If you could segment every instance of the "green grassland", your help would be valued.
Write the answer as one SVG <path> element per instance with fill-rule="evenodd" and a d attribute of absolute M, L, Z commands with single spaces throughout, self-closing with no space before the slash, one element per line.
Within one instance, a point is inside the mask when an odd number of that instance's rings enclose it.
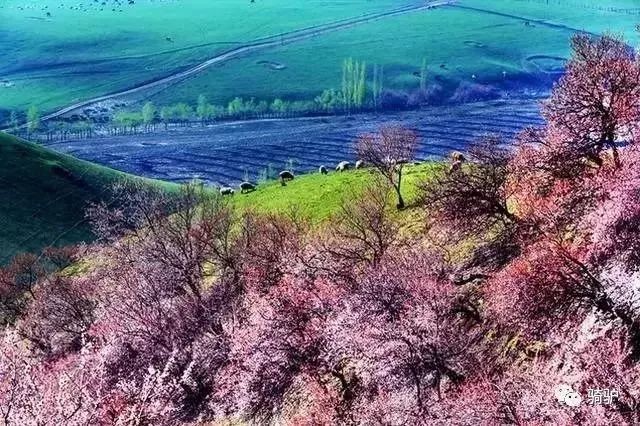
<path fill-rule="evenodd" d="M 529 77 L 558 71 L 569 52 L 568 36 L 575 30 L 622 33 L 636 45 L 639 36 L 632 29 L 640 19 L 637 0 L 460 0 L 453 5 L 384 18 L 282 46 L 254 52 L 209 69 L 151 97 L 161 104 L 185 101 L 193 103 L 201 92 L 212 101 L 223 105 L 236 96 L 260 98 L 313 99 L 322 89 L 340 86 L 340 65 L 347 56 L 385 66 L 386 87 L 401 89 L 417 87 L 420 79 L 415 75 L 425 57 L 432 81 L 453 85 L 476 74 L 478 81 L 495 82 L 506 77 L 513 82 L 525 82 Z M 0 120 L 12 109 L 25 110 L 30 104 L 37 104 L 42 111 L 50 111 L 77 101 L 129 88 L 188 68 L 221 52 L 258 38 L 420 2 L 413 0 L 314 0 L 302 2 L 283 0 L 215 0 L 138 0 L 131 5 L 114 6 L 113 0 L 101 2 L 46 0 L 6 0 L 0 4 L 0 14 L 3 60 L 0 66 Z M 285 67 L 272 67 L 260 61 L 277 62 Z"/>
<path fill-rule="evenodd" d="M 0 265 L 4 264 L 14 255 L 21 252 L 36 252 L 49 245 L 63 245 L 92 241 L 93 237 L 85 220 L 85 209 L 89 203 L 109 198 L 108 189 L 114 182 L 124 179 L 139 179 L 114 170 L 60 154 L 0 132 Z M 236 193 L 228 202 L 241 210 L 250 209 L 257 212 L 270 213 L 287 213 L 293 211 L 318 226 L 338 211 L 343 200 L 355 199 L 365 185 L 373 180 L 372 171 L 364 169 L 326 175 L 315 173 L 299 176 L 284 187 L 277 180 L 260 184 L 256 190 L 247 194 Z M 403 190 L 406 200 L 409 204 L 415 199 L 417 184 L 427 176 L 433 165 L 426 163 L 422 165 L 407 165 Z M 177 191 L 177 185 L 153 181 L 146 181 L 169 191 Z"/>
<path fill-rule="evenodd" d="M 245 194 L 236 193 L 233 197 L 233 205 L 241 209 L 251 209 L 258 212 L 267 213 L 294 213 L 300 217 L 308 218 L 313 224 L 319 225 L 340 210 L 341 203 L 356 199 L 367 184 L 378 181 L 373 179 L 375 172 L 369 168 L 344 172 L 332 172 L 328 175 L 323 175 L 319 173 L 312 173 L 299 176 L 284 187 L 277 181 L 260 184 L 255 191 Z M 424 163 L 419 165 L 408 165 L 405 170 L 403 181 L 403 195 L 408 205 L 412 204 L 416 198 L 418 184 L 424 181 L 436 163 Z"/>
<path fill-rule="evenodd" d="M 419 88 L 419 74 L 423 58 L 428 62 L 428 83 L 454 87 L 461 81 L 476 81 L 489 84 L 517 86 L 530 84 L 534 85 L 559 73 L 570 53 L 569 38 L 577 30 L 599 33 L 610 31 L 622 33 L 630 40 L 638 41 L 634 26 L 640 19 L 640 8 L 637 15 L 586 7 L 575 7 L 574 2 L 551 1 L 548 6 L 542 1 L 502 0 L 461 0 L 456 5 L 391 17 L 296 43 L 257 53 L 218 65 L 149 98 L 159 104 L 181 101 L 193 103 L 200 92 L 210 100 L 224 105 L 233 96 L 270 100 L 280 96 L 286 99 L 312 99 L 326 88 L 340 88 L 342 60 L 351 57 L 369 63 L 369 78 L 373 64 L 384 65 L 385 84 L 388 88 L 409 90 Z M 615 5 L 620 7 L 631 2 L 603 1 L 598 6 Z M 277 63 L 285 67 L 276 69 L 265 66 L 265 62 Z"/>
<path fill-rule="evenodd" d="M 138 0 L 133 4 L 122 1 L 122 6 L 114 5 L 114 0 L 3 0 L 0 4 L 0 36 L 3 58 L 0 68 L 0 109 L 24 109 L 31 104 L 37 104 L 46 111 L 81 100 L 127 88 L 162 77 L 172 72 L 192 66 L 216 54 L 255 39 L 346 18 L 402 6 L 411 0 L 338 1 L 314 0 L 295 2 L 287 0 L 259 0 L 252 4 L 249 0 Z"/>
<path fill-rule="evenodd" d="M 120 179 L 132 179 L 132 177 L 119 172 L 47 150 L 39 146 L 10 136 L 0 132 L 0 265 L 7 262 L 11 256 L 23 251 L 38 252 L 41 248 L 51 245 L 59 246 L 92 240 L 92 236 L 84 217 L 85 209 L 89 203 L 105 198 L 110 185 Z M 175 185 L 154 182 L 169 190 L 175 190 Z"/>
<path fill-rule="evenodd" d="M 259 214 L 276 214 L 306 220 L 313 230 L 322 229 L 327 222 L 341 212 L 341 205 L 355 202 L 367 185 L 377 182 L 386 186 L 378 177 L 374 178 L 375 171 L 369 169 L 361 169 L 326 175 L 311 173 L 298 176 L 283 187 L 279 181 L 272 181 L 260 184 L 255 191 L 243 194 L 237 193 L 233 196 L 226 196 L 222 199 L 238 213 L 248 211 Z M 407 165 L 403 174 L 404 183 L 401 190 L 409 208 L 397 212 L 393 205 L 396 199 L 390 199 L 389 210 L 391 217 L 401 225 L 401 235 L 412 236 L 426 225 L 424 210 L 416 207 L 419 186 L 439 164 L 435 163 L 424 163 L 419 165 Z M 96 260 L 87 257 L 64 270 L 66 275 L 83 275 L 92 268 Z M 212 194 L 217 194 L 217 189 L 207 187 L 204 191 L 216 191 Z"/>

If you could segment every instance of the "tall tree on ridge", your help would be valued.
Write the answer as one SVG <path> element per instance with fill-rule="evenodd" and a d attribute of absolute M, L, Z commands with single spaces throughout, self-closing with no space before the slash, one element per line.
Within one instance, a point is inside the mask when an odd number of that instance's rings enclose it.
<path fill-rule="evenodd" d="M 426 92 L 427 84 L 427 63 L 426 58 L 423 58 L 420 73 L 420 89 L 422 93 Z"/>
<path fill-rule="evenodd" d="M 377 110 L 380 105 L 380 98 L 383 90 L 384 70 L 383 65 L 379 65 L 375 64 L 373 68 L 372 92 L 374 108 Z"/>
<path fill-rule="evenodd" d="M 379 171 L 382 176 L 391 184 L 397 195 L 398 199 L 397 208 L 402 209 L 406 206 L 401 191 L 403 172 L 404 165 L 414 157 L 417 147 L 418 139 L 416 135 L 413 131 L 397 126 L 391 127 L 382 127 L 378 133 L 361 135 L 357 143 L 357 151 L 359 158 Z"/>

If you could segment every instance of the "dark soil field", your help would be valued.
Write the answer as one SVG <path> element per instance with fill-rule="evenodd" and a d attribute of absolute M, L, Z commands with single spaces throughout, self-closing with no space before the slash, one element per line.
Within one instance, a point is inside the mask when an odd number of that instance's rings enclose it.
<path fill-rule="evenodd" d="M 203 127 L 184 128 L 132 136 L 116 136 L 52 143 L 50 147 L 77 157 L 138 175 L 172 181 L 186 181 L 197 178 L 209 183 L 234 184 L 242 180 L 247 173 L 250 180 L 256 180 L 270 166 L 276 172 L 292 163 L 297 173 L 315 170 L 322 164 L 333 166 L 341 160 L 354 160 L 353 143 L 359 134 L 373 131 L 383 125 L 400 124 L 418 131 L 422 140 L 419 158 L 438 158 L 453 150 L 463 150 L 476 138 L 484 134 L 502 134 L 507 142 L 510 137 L 526 126 L 540 123 L 539 98 L 530 97 L 468 104 L 457 106 L 427 108 L 415 111 L 381 114 L 368 114 L 346 117 L 307 118 L 287 120 L 270 120 L 224 123 Z"/>

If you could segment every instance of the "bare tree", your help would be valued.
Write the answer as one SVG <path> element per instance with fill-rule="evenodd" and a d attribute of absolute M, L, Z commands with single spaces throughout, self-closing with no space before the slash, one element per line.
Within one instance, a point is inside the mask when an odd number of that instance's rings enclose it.
<path fill-rule="evenodd" d="M 218 195 L 209 192 L 198 184 L 184 184 L 178 194 L 170 194 L 156 188 L 143 184 L 124 182 L 114 188 L 114 206 L 102 204 L 92 206 L 87 213 L 97 235 L 103 240 L 119 247 L 121 257 L 128 256 L 132 262 L 138 260 L 163 265 L 177 277 L 175 281 L 184 285 L 187 292 L 200 299 L 202 291 L 203 279 L 207 273 L 206 262 L 212 262 L 223 272 L 237 279 L 239 267 L 238 262 L 242 248 L 235 245 L 237 239 L 232 231 L 235 221 L 231 210 Z"/>
<path fill-rule="evenodd" d="M 378 182 L 374 182 L 365 188 L 363 192 L 355 197 L 356 201 L 344 200 L 337 216 L 334 234 L 339 239 L 324 249 L 333 256 L 351 263 L 378 264 L 388 249 L 398 242 L 400 224 L 391 217 L 389 210 L 390 191 Z"/>
<path fill-rule="evenodd" d="M 436 217 L 440 218 L 445 225 L 465 235 L 474 235 L 492 228 L 498 224 L 509 229 L 515 222 L 517 217 L 510 211 L 507 200 L 509 196 L 507 187 L 509 152 L 501 146 L 500 138 L 488 137 L 474 145 L 469 152 L 470 163 L 463 167 L 446 168 L 432 176 L 422 185 L 422 203 Z"/>
<path fill-rule="evenodd" d="M 408 129 L 398 126 L 382 127 L 379 132 L 374 134 L 361 135 L 357 143 L 357 152 L 361 160 L 378 170 L 392 186 L 397 194 L 398 198 L 397 208 L 401 209 L 405 207 L 405 203 L 401 193 L 402 175 L 404 165 L 414 157 L 417 146 L 418 139 L 415 133 Z"/>
<path fill-rule="evenodd" d="M 32 349 L 46 355 L 60 354 L 70 350 L 80 350 L 82 343 L 82 339 L 88 331 L 94 320 L 94 310 L 97 303 L 89 297 L 88 284 L 82 281 L 74 281 L 65 277 L 52 275 L 46 279 L 42 280 L 35 291 L 36 297 L 25 311 L 23 319 L 17 328 L 21 336 L 27 339 L 32 345 Z"/>

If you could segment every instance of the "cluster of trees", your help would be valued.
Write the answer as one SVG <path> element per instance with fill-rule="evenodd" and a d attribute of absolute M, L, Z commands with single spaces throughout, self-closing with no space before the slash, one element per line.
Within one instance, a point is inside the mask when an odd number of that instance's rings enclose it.
<path fill-rule="evenodd" d="M 86 119 L 82 120 L 68 122 L 62 121 L 53 123 L 47 127 L 43 137 L 47 140 L 54 140 L 58 138 L 61 140 L 65 140 L 72 137 L 81 139 L 84 138 L 92 138 L 95 134 L 94 123 L 90 120 Z"/>
<path fill-rule="evenodd" d="M 233 118 L 242 119 L 271 116 L 301 115 L 320 110 L 316 103 L 308 101 L 295 101 L 291 102 L 277 99 L 270 103 L 264 100 L 257 101 L 253 98 L 247 99 L 236 97 L 229 102 L 226 107 L 209 103 L 205 95 L 199 95 L 195 109 L 192 105 L 182 102 L 172 105 L 157 107 L 151 102 L 145 103 L 140 111 L 120 111 L 115 113 L 112 122 L 113 126 L 125 132 L 137 132 L 143 128 L 147 131 L 154 130 L 156 125 L 160 123 L 164 125 L 165 129 L 172 124 L 184 126 L 194 122 L 205 124 L 216 120 Z"/>
<path fill-rule="evenodd" d="M 372 99 L 373 105 L 376 110 L 380 107 L 380 103 L 383 90 L 384 86 L 384 67 L 374 64 L 373 68 L 372 89 Z"/>
<path fill-rule="evenodd" d="M 381 105 L 380 101 L 384 87 L 384 75 L 382 66 L 374 65 L 373 70 L 372 80 L 368 80 L 367 68 L 366 63 L 349 58 L 343 62 L 342 71 L 341 90 L 337 90 L 332 88 L 324 90 L 321 95 L 315 98 L 315 102 L 322 111 L 329 113 L 349 113 L 372 109 L 378 109 Z"/>
<path fill-rule="evenodd" d="M 24 130 L 20 128 L 18 121 L 13 122 L 8 131 L 17 136 L 23 136 L 30 139 L 50 141 L 59 140 L 67 140 L 71 138 L 84 139 L 94 137 L 96 128 L 92 120 L 84 119 L 72 121 L 59 121 L 49 123 L 45 126 L 40 125 L 36 126 L 31 124 L 26 126 Z"/>
<path fill-rule="evenodd" d="M 298 116 L 308 114 L 326 114 L 351 113 L 366 110 L 384 108 L 398 102 L 392 99 L 384 101 L 384 71 L 382 66 L 374 65 L 372 79 L 368 81 L 367 64 L 350 58 L 343 61 L 342 72 L 341 89 L 337 90 L 333 88 L 325 90 L 313 100 L 288 101 L 277 98 L 270 102 L 253 98 L 247 99 L 236 97 L 225 106 L 210 104 L 205 95 L 199 95 L 195 109 L 184 102 L 162 107 L 158 110 L 150 101 L 145 104 L 141 112 L 117 112 L 113 119 L 114 126 L 125 132 L 137 132 L 143 125 L 147 131 L 160 121 L 166 127 L 170 124 L 185 125 L 195 120 L 203 124 L 222 119 L 242 119 L 277 116 Z M 420 91 L 426 93 L 427 89 L 427 63 L 424 59 L 420 72 Z"/>
<path fill-rule="evenodd" d="M 157 106 L 152 102 L 146 102 L 140 110 L 124 110 L 116 111 L 108 124 L 102 123 L 93 118 L 59 122 L 42 126 L 39 110 L 33 105 L 25 114 L 25 137 L 30 138 L 42 136 L 48 140 L 63 139 L 70 137 L 90 137 L 105 130 L 112 134 L 135 134 L 141 131 L 154 131 L 159 124 L 163 125 L 165 130 L 171 125 L 186 126 L 195 122 L 206 124 L 216 120 L 282 117 L 293 117 L 314 114 L 349 114 L 362 111 L 413 108 L 431 100 L 439 102 L 442 89 L 437 86 L 429 86 L 427 78 L 427 63 L 424 59 L 418 75 L 420 80 L 418 89 L 412 92 L 392 91 L 384 88 L 384 67 L 374 64 L 370 81 L 366 63 L 349 58 L 343 62 L 341 88 L 325 90 L 313 100 L 303 100 L 289 101 L 277 98 L 272 101 L 235 97 L 226 106 L 210 104 L 205 95 L 199 95 L 195 107 L 183 101 L 172 105 Z M 494 96 L 490 89 L 474 84 L 464 84 L 453 94 L 451 99 L 456 102 L 475 100 L 479 96 Z M 18 115 L 15 111 L 10 114 L 9 126 L 10 132 L 17 134 L 21 133 Z"/>
<path fill-rule="evenodd" d="M 357 110 L 363 107 L 367 91 L 366 72 L 366 63 L 364 62 L 354 61 L 351 57 L 343 62 L 342 87 L 342 91 L 341 93 L 345 110 L 348 114 L 353 109 Z"/>
<path fill-rule="evenodd" d="M 117 133 L 136 133 L 142 130 L 146 131 L 155 130 L 158 123 L 163 123 L 166 129 L 170 123 L 185 125 L 189 123 L 193 118 L 194 112 L 193 108 L 187 103 L 179 103 L 169 106 L 164 106 L 159 109 L 154 103 L 149 101 L 145 103 L 139 111 L 119 111 L 115 113 L 112 119 L 112 132 Z M 198 112 L 206 116 L 208 111 L 199 109 Z"/>
<path fill-rule="evenodd" d="M 237 211 L 199 186 L 188 186 L 175 198 L 146 187 L 117 187 L 117 204 L 92 206 L 88 214 L 101 240 L 97 246 L 48 255 L 47 265 L 65 266 L 82 257 L 82 274 L 49 273 L 38 256 L 21 256 L 0 274 L 0 318 L 5 324 L 0 343 L 0 417 L 7 424 L 191 424 L 201 422 L 255 422 L 259 424 L 640 424 L 640 275 L 640 62 L 621 40 L 610 37 L 594 39 L 582 35 L 574 38 L 574 56 L 544 109 L 547 125 L 518 135 L 515 149 L 506 149 L 499 138 L 484 138 L 454 167 L 443 166 L 424 181 L 416 208 L 425 212 L 420 230 L 399 222 L 389 200 L 401 177 L 402 153 L 410 157 L 416 139 L 408 130 L 388 129 L 360 140 L 358 149 L 378 168 L 380 179 L 357 196 L 348 196 L 340 212 L 319 232 L 293 213 L 276 216 Z M 586 398 L 580 406 L 570 407 L 557 400 L 553 389 L 566 384 Z M 610 389 L 618 393 L 611 404 L 588 404 L 588 389 Z"/>

